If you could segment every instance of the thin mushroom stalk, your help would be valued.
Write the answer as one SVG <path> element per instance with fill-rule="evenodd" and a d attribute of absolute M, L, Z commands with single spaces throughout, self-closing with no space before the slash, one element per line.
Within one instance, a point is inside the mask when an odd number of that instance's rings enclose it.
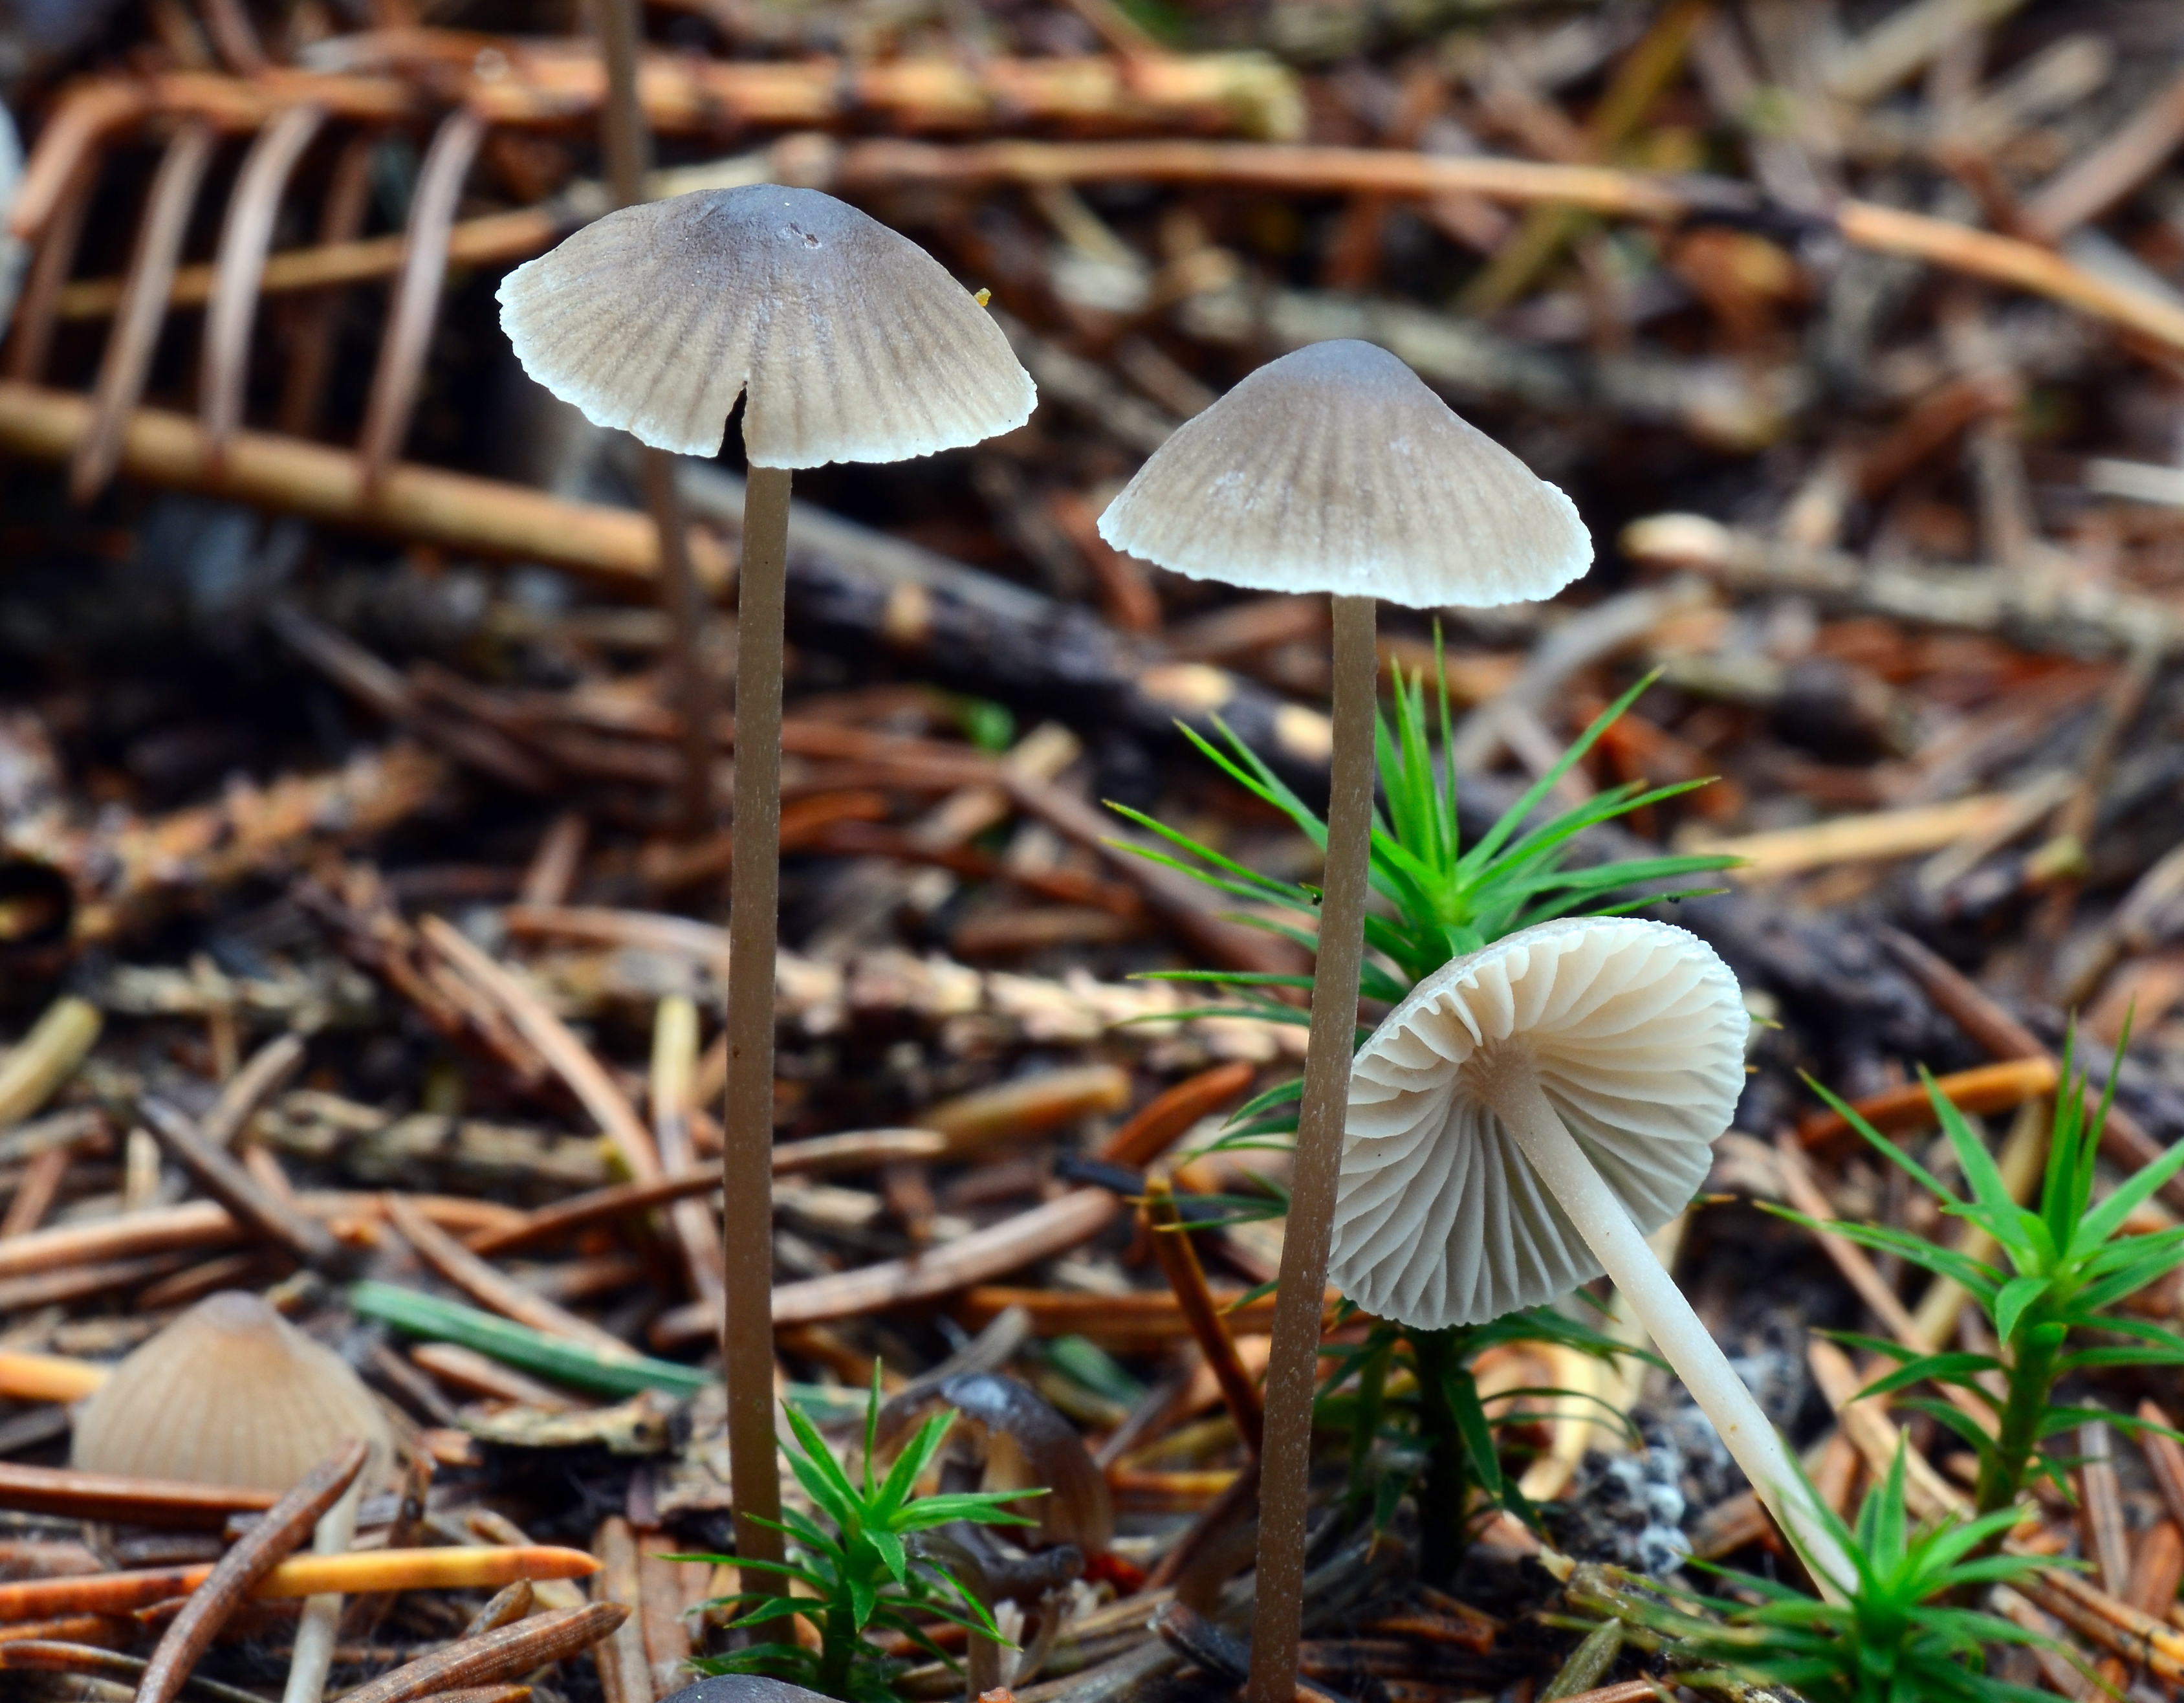
<path fill-rule="evenodd" d="M 290 1667 L 281 1703 L 321 1703 L 342 1617 L 343 1599 L 337 1594 L 311 1596 L 304 1600 L 293 1642 Z M 320 1555 L 346 1554 L 354 1534 L 360 1488 L 354 1485 L 317 1522 L 312 1547 Z"/>
<path fill-rule="evenodd" d="M 780 742 L 789 469 L 753 466 L 749 469 L 738 593 L 737 660 L 733 699 L 736 729 L 727 1012 L 728 1059 L 722 1155 L 724 1288 L 727 1298 L 722 1336 L 731 1475 L 737 1491 L 738 1554 L 777 1562 L 783 1559 L 779 1535 L 757 1522 L 780 1518 L 773 1418 L 771 1193 L 773 1105 L 774 969 L 777 943 Z"/>
<path fill-rule="evenodd" d="M 1446 965 L 1419 983 L 1359 1050 L 1351 1077 L 1334 1235 L 1334 1276 L 1363 1309 L 1423 1331 L 1480 1322 L 1552 1301 L 1607 1271 L 1828 1594 L 1838 1599 L 1857 1577 L 1771 1425 L 1644 1238 L 1684 1207 L 1708 1175 L 1713 1142 L 1730 1124 L 1743 1086 L 1747 1018 L 1734 974 L 1704 944 L 1684 930 L 1644 920 L 1605 918 L 1555 920 L 1520 930 Z"/>
<path fill-rule="evenodd" d="M 499 291 L 503 327 L 527 374 L 599 425 L 626 429 L 655 450 L 714 457 L 739 397 L 749 476 L 738 599 L 737 728 L 727 1012 L 729 1065 L 724 1145 L 724 1365 L 738 1555 L 778 1563 L 783 1556 L 772 1413 L 771 1175 L 773 991 L 777 924 L 781 684 L 787 522 L 792 470 L 841 461 L 895 461 L 967 446 L 1025 423 L 1037 393 L 983 304 L 915 243 L 840 201 L 813 191 L 760 185 L 703 192 L 612 212 L 505 277 Z"/>
<path fill-rule="evenodd" d="M 1290 1703 L 1301 1622 L 1312 1404 L 1343 1126 L 1343 1102 L 1355 1032 L 1370 857 L 1374 768 L 1376 599 L 1419 607 L 1488 606 L 1551 595 L 1585 571 L 1591 544 L 1569 500 L 1457 415 L 1396 356 L 1367 342 L 1337 340 L 1310 345 L 1263 366 L 1169 437 L 1099 519 L 1105 541 L 1178 573 L 1262 590 L 1331 595 L 1334 691 L 1326 863 L 1295 1160 L 1266 1388 L 1256 1615 L 1249 1690 L 1251 1703 Z"/>
<path fill-rule="evenodd" d="M 1811 1507 L 1809 1491 L 1791 1462 L 1778 1432 L 1622 1205 L 1584 1154 L 1530 1072 L 1512 1072 L 1491 1095 L 1490 1103 L 1542 1181 L 1555 1197 L 1718 1434 L 1763 1505 L 1812 1565 L 1823 1587 L 1845 1588 L 1855 1583 L 1854 1568 Z"/>
<path fill-rule="evenodd" d="M 1334 674 L 1334 743 L 1326 861 L 1295 1167 L 1279 1271 L 1264 1404 L 1256 1627 L 1248 1695 L 1252 1703 L 1287 1703 L 1295 1692 L 1295 1650 L 1301 1635 L 1310 1469 L 1311 1416 L 1351 1059 L 1355 1046 L 1373 802 L 1373 741 L 1378 681 L 1374 602 L 1370 597 L 1339 595 L 1332 600 Z"/>

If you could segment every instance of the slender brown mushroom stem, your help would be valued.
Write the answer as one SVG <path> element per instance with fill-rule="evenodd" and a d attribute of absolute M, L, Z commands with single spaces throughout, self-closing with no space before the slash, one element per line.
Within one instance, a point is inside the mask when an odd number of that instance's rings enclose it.
<path fill-rule="evenodd" d="M 722 1348 L 727 1389 L 730 1466 L 738 1557 L 779 1561 L 783 1556 L 779 1533 L 756 1521 L 779 1519 L 779 1488 L 772 1408 L 771 1161 L 773 1100 L 773 994 L 777 927 L 780 737 L 789 470 L 753 466 L 748 474 L 738 583 L 734 780 L 727 1029 L 729 1049 L 722 1159 L 725 1304 Z"/>
<path fill-rule="evenodd" d="M 694 835 L 710 828 L 712 821 L 710 699 L 702 656 L 704 600 L 692 569 L 684 517 L 668 452 L 640 445 L 638 464 L 642 494 L 659 537 L 662 610 L 668 618 L 670 668 L 676 705 L 681 717 L 683 767 L 678 790 L 677 816 L 683 830 Z M 644 198 L 642 180 L 649 163 L 649 139 L 636 83 L 640 28 L 638 0 L 606 0 L 599 12 L 599 32 L 609 90 L 602 116 L 610 197 L 616 207 L 632 206 Z"/>
<path fill-rule="evenodd" d="M 1373 794 L 1373 725 L 1378 686 L 1374 601 L 1368 597 L 1333 597 L 1334 724 L 1327 853 L 1302 1097 L 1266 1388 L 1255 1625 L 1247 1696 L 1251 1703 L 1291 1703 L 1295 1696 L 1306 1547 L 1311 1419 L 1340 1155 L 1356 1028 Z"/>

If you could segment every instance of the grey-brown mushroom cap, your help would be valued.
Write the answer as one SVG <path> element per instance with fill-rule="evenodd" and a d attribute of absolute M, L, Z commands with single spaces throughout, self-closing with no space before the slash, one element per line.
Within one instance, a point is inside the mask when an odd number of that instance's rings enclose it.
<path fill-rule="evenodd" d="M 373 1396 L 343 1358 L 292 1325 L 258 1295 L 224 1291 L 204 1298 L 125 1357 L 75 1414 L 70 1460 L 75 1467 L 99 1472 L 285 1492 L 351 1439 L 365 1441 L 372 1454 L 359 1481 L 374 1489 L 387 1477 L 393 1457 L 391 1432 Z"/>
<path fill-rule="evenodd" d="M 917 244 L 847 204 L 816 191 L 766 185 L 700 192 L 610 213 L 505 276 L 499 289 L 502 325 L 527 374 L 598 424 L 629 430 L 648 445 L 700 456 L 717 454 L 737 396 L 749 391 L 743 430 L 749 461 L 758 466 L 805 468 L 833 461 L 894 461 L 973 444 L 1024 423 L 1037 394 L 1000 329 L 969 293 Z"/>
<path fill-rule="evenodd" d="M 1708 1171 L 1713 1142 L 1729 1126 L 1744 1083 L 1743 1048 L 1749 1024 L 1735 976 L 1704 942 L 1680 928 L 1631 919 L 1576 919 L 1537 924 L 1449 963 L 1418 984 L 1358 1051 L 1351 1077 L 1329 1278 L 1367 1311 L 1423 1329 L 1479 1322 L 1555 1299 L 1602 1273 L 1602 1266 L 1489 1102 L 1496 1072 L 1529 1061 L 1547 1102 L 1640 1229 L 1649 1232 L 1685 1207 Z"/>
<path fill-rule="evenodd" d="M 1373 596 L 1414 607 L 1486 606 L 1548 596 L 1584 573 L 1593 558 L 1591 539 L 1568 497 L 1454 412 L 1397 357 L 1368 343 L 1339 340 L 1310 345 L 1261 367 L 1169 437 L 1101 515 L 1098 530 L 1109 544 L 1177 572 L 1263 590 Z"/>

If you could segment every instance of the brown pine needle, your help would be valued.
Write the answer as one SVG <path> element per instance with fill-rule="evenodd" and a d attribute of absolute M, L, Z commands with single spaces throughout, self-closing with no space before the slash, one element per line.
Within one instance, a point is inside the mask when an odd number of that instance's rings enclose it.
<path fill-rule="evenodd" d="M 513 1678 L 584 1650 L 610 1634 L 626 1618 L 629 1611 L 620 1604 L 603 1603 L 539 1615 L 439 1650 L 348 1693 L 343 1703 L 404 1703 Z"/>
<path fill-rule="evenodd" d="M 363 1468 L 370 1454 L 367 1444 L 359 1439 L 312 1471 L 192 1587 L 190 1597 L 162 1637 L 139 1683 L 136 1703 L 170 1703 L 193 1666 L 231 1615 L 290 1551 L 309 1536 L 320 1516 L 333 1505 Z"/>
<path fill-rule="evenodd" d="M 598 1562 L 585 1552 L 554 1545 L 427 1548 L 293 1557 L 268 1570 L 246 1594 L 258 1600 L 411 1590 L 495 1588 L 516 1581 L 583 1577 L 598 1570 Z M 211 1576 L 216 1563 L 0 1583 L 0 1622 L 85 1613 L 123 1614 L 197 1589 Z"/>

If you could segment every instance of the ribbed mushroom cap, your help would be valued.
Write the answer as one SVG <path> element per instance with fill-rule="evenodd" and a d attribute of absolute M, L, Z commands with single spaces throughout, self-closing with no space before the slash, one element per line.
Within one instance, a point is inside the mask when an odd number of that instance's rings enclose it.
<path fill-rule="evenodd" d="M 751 464 L 800 468 L 834 461 L 893 461 L 970 444 L 1024 423 L 1036 393 L 996 323 L 921 247 L 853 208 L 819 192 L 766 185 L 691 193 L 610 213 L 505 276 L 499 290 L 503 327 L 529 376 L 599 425 L 627 429 L 651 446 L 708 457 L 718 452 L 737 396 L 749 388 L 743 434 Z"/>
<path fill-rule="evenodd" d="M 1424 1329 L 1485 1321 L 1511 1310 L 1551 1301 L 1602 1271 L 1558 1202 L 1546 1190 L 1490 1103 L 1502 1071 L 1533 1070 L 1546 1100 L 1640 1229 L 1651 1231 L 1685 1207 L 1708 1173 L 1711 1144 L 1730 1124 L 1744 1082 L 1743 1049 L 1748 1023 L 1735 976 L 1704 942 L 1683 930 L 1645 920 L 1588 918 L 1540 924 L 1448 964 L 1418 985 L 1358 1052 L 1351 1074 L 1329 1278 L 1368 1311 Z"/>
<path fill-rule="evenodd" d="M 1181 574 L 1269 591 L 1368 595 L 1415 607 L 1484 606 L 1547 597 L 1585 572 L 1592 558 L 1591 541 L 1568 498 L 1455 413 L 1393 354 L 1358 340 L 1313 343 L 1258 369 L 1168 438 L 1100 517 L 1099 532 L 1110 544 Z"/>
<path fill-rule="evenodd" d="M 221 1292 L 200 1302 L 129 1354 L 76 1414 L 71 1464 L 87 1471 L 285 1492 L 348 1440 L 362 1438 L 374 1451 L 359 1481 L 370 1488 L 386 1479 L 392 1460 L 392 1438 L 385 1419 L 367 1388 L 340 1356 L 298 1330 L 262 1298 L 242 1292 Z"/>

